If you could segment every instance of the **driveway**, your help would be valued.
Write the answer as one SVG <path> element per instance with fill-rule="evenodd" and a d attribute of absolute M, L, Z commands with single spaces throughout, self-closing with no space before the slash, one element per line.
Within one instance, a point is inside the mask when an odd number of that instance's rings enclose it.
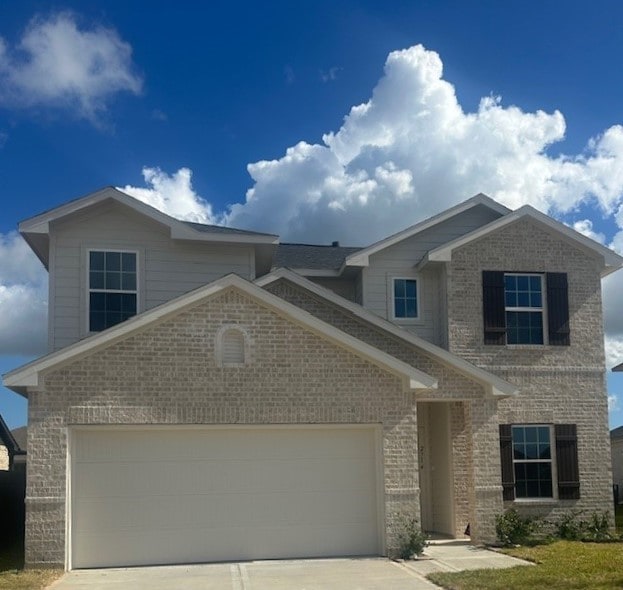
<path fill-rule="evenodd" d="M 332 559 L 271 561 L 239 563 L 87 570 L 79 570 L 68 573 L 58 582 L 52 586 L 52 590 L 258 590 L 334 590 L 438 590 L 437 586 L 428 581 L 420 574 L 401 564 L 382 558 L 361 558 L 357 559 Z"/>
<path fill-rule="evenodd" d="M 501 568 L 532 564 L 505 555 L 472 546 L 462 540 L 442 543 L 433 543 L 427 548 L 423 559 L 405 562 L 396 562 L 383 558 L 352 558 L 264 561 L 229 563 L 88 570 L 78 570 L 70 572 L 52 586 L 51 590 L 335 590 L 436 590 L 440 588 L 424 578 L 427 574 L 437 571 L 458 571 L 466 569 Z"/>

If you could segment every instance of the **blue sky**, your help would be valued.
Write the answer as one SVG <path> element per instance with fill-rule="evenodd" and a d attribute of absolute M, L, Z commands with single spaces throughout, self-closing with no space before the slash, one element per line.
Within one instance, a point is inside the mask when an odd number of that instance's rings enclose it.
<path fill-rule="evenodd" d="M 13 233 L 19 221 L 108 184 L 118 186 L 166 211 L 182 217 L 278 232 L 285 239 L 364 245 L 481 191 L 514 208 L 527 202 L 623 253 L 623 119 L 622 104 L 623 4 L 614 1 L 583 3 L 557 2 L 312 2 L 150 2 L 148 11 L 142 3 L 90 1 L 60 3 L 26 1 L 0 4 L 0 293 L 0 373 L 42 353 L 45 327 L 45 274 Z M 623 277 L 612 277 L 605 287 L 608 362 L 623 361 Z M 12 427 L 26 422 L 25 402 L 9 391 L 0 389 L 0 412 Z M 612 427 L 623 423 L 623 374 L 608 375 Z"/>

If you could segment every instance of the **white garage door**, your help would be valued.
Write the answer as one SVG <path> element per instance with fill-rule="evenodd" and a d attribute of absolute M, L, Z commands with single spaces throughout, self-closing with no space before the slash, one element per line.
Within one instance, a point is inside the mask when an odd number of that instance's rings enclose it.
<path fill-rule="evenodd" d="M 380 550 L 377 499 L 377 446 L 374 428 L 303 427 L 170 429 L 153 428 L 135 429 L 84 429 L 74 431 L 72 439 L 71 533 L 72 568 L 276 558 L 379 554 Z"/>

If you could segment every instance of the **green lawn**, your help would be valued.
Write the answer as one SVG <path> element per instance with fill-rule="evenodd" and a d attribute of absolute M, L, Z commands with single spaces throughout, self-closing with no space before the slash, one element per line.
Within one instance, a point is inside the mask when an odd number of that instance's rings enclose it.
<path fill-rule="evenodd" d="M 63 572 L 61 570 L 41 569 L 23 570 L 23 551 L 19 549 L 0 552 L 0 590 L 42 590 L 61 576 Z"/>
<path fill-rule="evenodd" d="M 531 590 L 543 588 L 549 590 L 611 590 L 623 588 L 623 543 L 590 543 L 559 541 L 551 544 L 532 547 L 521 547 L 504 551 L 510 555 L 534 562 L 536 566 L 530 567 L 523 566 L 501 570 L 477 570 L 453 573 L 435 573 L 428 577 L 435 583 L 449 590 Z"/>

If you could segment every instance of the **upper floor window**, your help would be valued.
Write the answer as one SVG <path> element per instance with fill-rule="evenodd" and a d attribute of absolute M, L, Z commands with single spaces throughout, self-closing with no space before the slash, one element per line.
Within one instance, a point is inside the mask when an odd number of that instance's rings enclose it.
<path fill-rule="evenodd" d="M 393 317 L 396 319 L 418 319 L 418 312 L 417 279 L 393 278 Z"/>
<path fill-rule="evenodd" d="M 570 344 L 568 287 L 567 273 L 529 273 L 494 271 L 482 271 L 483 301 L 484 343 L 498 345 L 510 344 L 537 345 L 545 344 L 566 346 Z"/>
<path fill-rule="evenodd" d="M 513 274 L 507 273 L 504 277 L 506 322 L 506 338 L 507 344 L 544 344 L 543 299 L 543 276 L 536 274 Z"/>
<path fill-rule="evenodd" d="M 95 332 L 100 331 L 119 323 L 137 314 L 137 252 L 99 251 L 91 250 L 89 254 L 88 276 L 89 286 L 89 331 Z"/>

